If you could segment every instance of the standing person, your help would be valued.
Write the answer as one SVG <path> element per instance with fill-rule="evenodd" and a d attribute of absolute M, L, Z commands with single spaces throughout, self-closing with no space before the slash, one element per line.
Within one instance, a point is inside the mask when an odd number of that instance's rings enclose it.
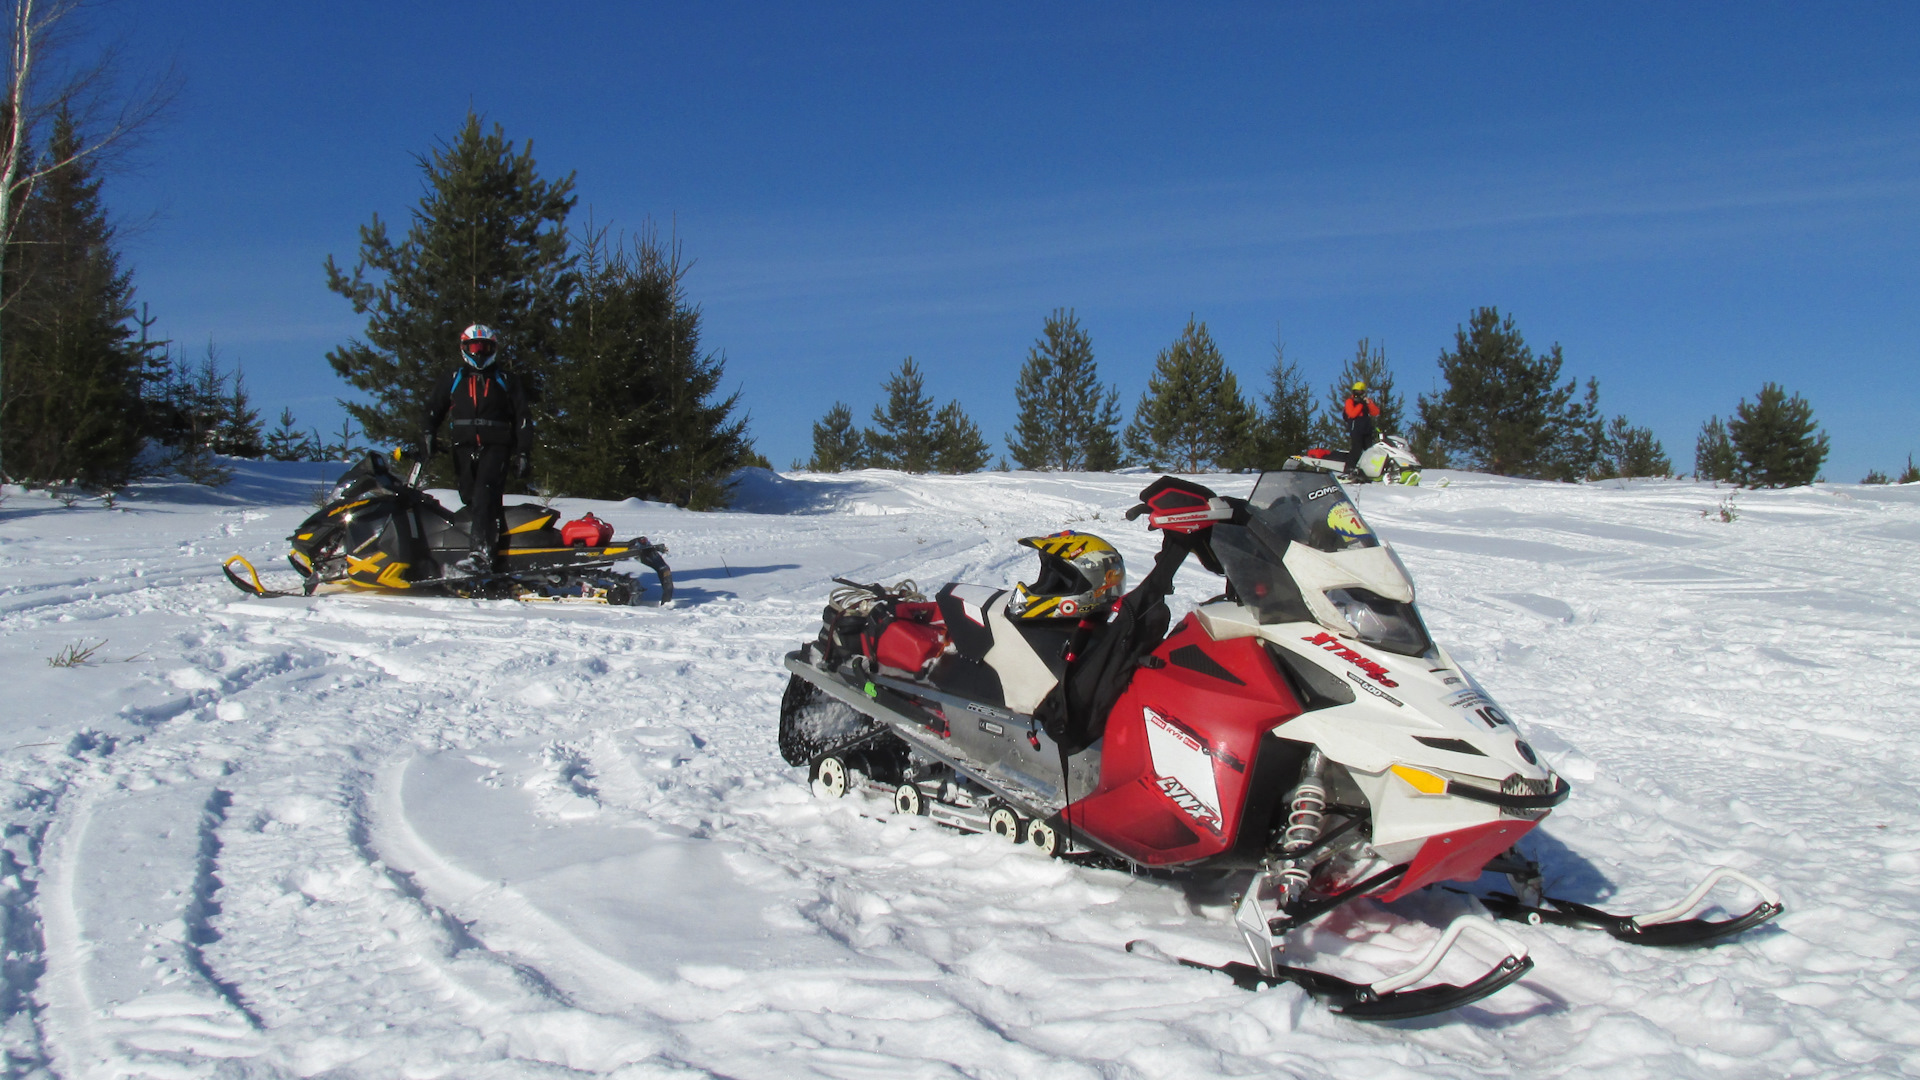
<path fill-rule="evenodd" d="M 1350 393 L 1342 403 L 1343 414 L 1349 429 L 1350 447 L 1346 459 L 1348 472 L 1355 481 L 1364 482 L 1368 479 L 1360 469 L 1360 458 L 1377 440 L 1375 420 L 1381 415 L 1380 407 L 1368 393 L 1368 385 L 1363 381 L 1356 381 L 1351 385 Z"/>
<path fill-rule="evenodd" d="M 459 493 L 470 514 L 471 553 L 455 567 L 472 575 L 492 572 L 497 543 L 502 531 L 502 502 L 506 474 L 510 463 L 522 479 L 529 474 L 532 427 L 524 390 L 519 380 L 498 364 L 498 341 L 493 329 L 474 323 L 460 335 L 461 366 L 455 370 L 445 394 L 436 396 L 430 404 L 426 427 L 425 448 L 429 457 L 436 451 L 440 423 L 451 415 L 449 445 L 454 457 Z"/>

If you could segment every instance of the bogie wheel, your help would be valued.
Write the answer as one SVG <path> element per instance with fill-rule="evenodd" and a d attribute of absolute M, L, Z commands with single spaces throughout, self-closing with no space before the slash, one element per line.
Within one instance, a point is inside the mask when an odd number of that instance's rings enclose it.
<path fill-rule="evenodd" d="M 989 816 L 988 823 L 990 832 L 1016 845 L 1026 840 L 1026 820 L 1009 808 L 1002 806 L 994 809 Z"/>
<path fill-rule="evenodd" d="M 821 758 L 814 764 L 812 780 L 816 793 L 824 797 L 836 799 L 844 796 L 848 791 L 850 780 L 850 771 L 845 759 L 835 755 L 829 755 Z"/>
<path fill-rule="evenodd" d="M 913 816 L 926 814 L 925 800 L 918 787 L 910 783 L 902 783 L 896 790 L 894 805 L 897 814 Z"/>
<path fill-rule="evenodd" d="M 1050 825 L 1041 821 L 1033 821 L 1028 825 L 1027 842 L 1042 853 L 1050 857 L 1055 856 L 1058 852 L 1059 839 L 1057 831 Z"/>

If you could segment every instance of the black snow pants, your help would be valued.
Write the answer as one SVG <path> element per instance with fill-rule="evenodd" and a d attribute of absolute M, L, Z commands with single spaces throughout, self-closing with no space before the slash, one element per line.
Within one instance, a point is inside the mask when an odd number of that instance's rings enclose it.
<path fill-rule="evenodd" d="M 1375 421 L 1373 417 L 1364 413 L 1360 416 L 1349 420 L 1350 434 L 1350 448 L 1345 460 L 1349 468 L 1357 473 L 1361 456 L 1377 442 Z"/>
<path fill-rule="evenodd" d="M 512 447 L 507 445 L 488 445 L 479 447 L 457 446 L 453 448 L 459 493 L 465 506 L 471 510 L 470 540 L 473 555 L 482 560 L 491 560 L 495 554 L 502 528 L 504 486 Z"/>

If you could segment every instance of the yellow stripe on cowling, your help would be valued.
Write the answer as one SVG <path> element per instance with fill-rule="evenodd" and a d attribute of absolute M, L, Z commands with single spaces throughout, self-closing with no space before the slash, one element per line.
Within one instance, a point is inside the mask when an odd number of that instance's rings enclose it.
<path fill-rule="evenodd" d="M 410 564 L 397 562 L 388 565 L 378 576 L 376 580 L 380 585 L 391 588 L 400 589 L 410 588 L 410 584 L 401 576 Z"/>
<path fill-rule="evenodd" d="M 1390 767 L 1390 771 L 1407 783 L 1422 795 L 1444 795 L 1447 791 L 1448 781 L 1444 778 L 1429 772 L 1408 766 L 1396 764 Z"/>
<path fill-rule="evenodd" d="M 542 529 L 550 525 L 558 517 L 557 513 L 549 513 L 519 526 L 505 530 L 508 535 L 528 533 Z"/>
<path fill-rule="evenodd" d="M 372 500 L 369 499 L 363 499 L 337 508 L 329 512 L 329 516 L 337 515 L 358 506 L 364 505 Z"/>

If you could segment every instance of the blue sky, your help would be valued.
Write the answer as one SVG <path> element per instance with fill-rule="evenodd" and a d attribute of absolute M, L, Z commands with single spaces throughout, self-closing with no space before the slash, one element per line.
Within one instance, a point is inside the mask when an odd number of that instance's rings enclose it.
<path fill-rule="evenodd" d="M 341 384 L 323 354 L 364 328 L 319 269 L 328 253 L 349 264 L 371 214 L 402 221 L 421 194 L 417 156 L 454 131 L 470 106 L 526 140 L 549 177 L 575 172 L 583 212 L 619 229 L 653 220 L 676 230 L 696 264 L 688 283 L 762 449 L 779 467 L 808 454 L 810 424 L 838 398 L 864 414 L 904 355 L 918 358 L 936 399 L 958 398 L 992 438 L 1011 428 L 1014 374 L 1051 308 L 1075 307 L 1129 410 L 1160 350 L 1193 314 L 1206 322 L 1246 386 L 1262 384 L 1278 338 L 1319 385 L 1364 335 L 1384 344 L 1404 390 L 1432 389 L 1436 358 L 1476 305 L 1511 311 L 1532 345 L 1562 344 L 1569 374 L 1600 378 L 1603 406 L 1653 428 L 1683 470 L 1701 422 L 1774 379 L 1807 396 L 1834 441 L 1826 476 L 1847 482 L 1920 454 L 1920 66 L 1920 8 L 1904 5 L 1382 3 L 1150 5 L 373 4 L 277 5 L 123 0 L 107 10 L 141 64 L 177 55 L 186 89 L 133 170 L 108 181 L 140 292 L 168 337 L 240 362 L 263 413 L 290 405 L 305 425 L 338 426 Z"/>

